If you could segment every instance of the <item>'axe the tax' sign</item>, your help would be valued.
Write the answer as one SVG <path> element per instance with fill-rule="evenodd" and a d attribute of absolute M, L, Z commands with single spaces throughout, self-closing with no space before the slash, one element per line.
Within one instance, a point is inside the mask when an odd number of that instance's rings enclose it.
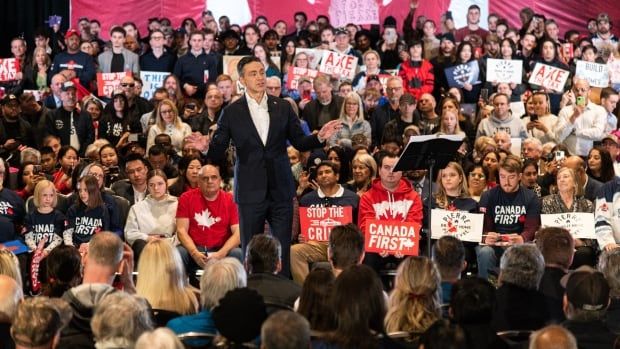
<path fill-rule="evenodd" d="M 326 207 L 320 206 L 315 207 L 300 207 L 300 219 L 301 233 L 304 237 L 306 241 L 328 241 L 332 229 L 336 226 L 347 224 L 352 222 L 352 206 L 330 206 Z"/>
<path fill-rule="evenodd" d="M 319 70 L 321 72 L 330 75 L 338 75 L 339 77 L 352 80 L 354 78 L 356 71 L 358 62 L 358 58 L 354 56 L 342 54 L 336 52 L 324 50 Z"/>
<path fill-rule="evenodd" d="M 538 85 L 551 90 L 559 92 L 563 92 L 564 86 L 570 73 L 569 71 L 548 65 L 540 63 L 536 63 L 536 64 L 528 82 L 531 84 Z"/>
<path fill-rule="evenodd" d="M 419 240 L 420 224 L 410 222 L 394 221 L 390 221 L 370 220 L 366 226 L 365 239 L 365 252 L 381 253 L 385 252 L 392 255 L 398 254 L 407 255 L 418 255 L 419 247 Z"/>
<path fill-rule="evenodd" d="M 14 58 L 8 58 L 4 59 L 0 59 L 0 81 L 6 81 L 17 80 L 17 75 L 20 71 L 20 64 L 18 60 Z"/>

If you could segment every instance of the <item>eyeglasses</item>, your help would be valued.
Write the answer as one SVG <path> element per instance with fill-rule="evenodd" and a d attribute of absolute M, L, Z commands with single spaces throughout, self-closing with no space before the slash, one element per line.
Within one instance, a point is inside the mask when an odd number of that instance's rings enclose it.
<path fill-rule="evenodd" d="M 88 176 L 92 176 L 96 178 L 104 178 L 104 174 L 96 173 L 89 173 L 91 172 L 87 173 Z"/>
<path fill-rule="evenodd" d="M 485 175 L 483 174 L 471 172 L 470 174 L 469 172 L 469 176 L 472 177 L 484 179 L 485 177 Z"/>
<path fill-rule="evenodd" d="M 590 90 L 587 88 L 574 88 L 573 90 L 574 92 L 583 93 L 587 92 Z"/>
<path fill-rule="evenodd" d="M 131 87 L 131 88 L 135 87 L 135 83 L 121 83 L 121 86 L 124 88 Z"/>
<path fill-rule="evenodd" d="M 172 114 L 173 112 L 173 110 L 171 109 L 167 109 L 169 110 L 162 110 L 161 109 L 160 114 L 164 115 L 162 114 Z"/>

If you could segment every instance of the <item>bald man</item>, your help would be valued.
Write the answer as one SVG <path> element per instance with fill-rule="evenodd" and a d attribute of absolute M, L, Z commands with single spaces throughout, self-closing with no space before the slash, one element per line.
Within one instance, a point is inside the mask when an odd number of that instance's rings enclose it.
<path fill-rule="evenodd" d="M 563 327 L 558 325 L 550 325 L 539 330 L 533 333 L 530 337 L 529 349 L 577 349 L 577 345 L 576 340 L 572 333 Z"/>

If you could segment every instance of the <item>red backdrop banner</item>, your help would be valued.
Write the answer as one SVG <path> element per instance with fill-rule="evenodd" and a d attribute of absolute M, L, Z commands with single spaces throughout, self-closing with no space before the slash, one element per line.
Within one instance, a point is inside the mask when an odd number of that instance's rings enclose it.
<path fill-rule="evenodd" d="M 561 32 L 575 28 L 585 33 L 587 18 L 595 18 L 598 13 L 607 12 L 616 26 L 620 25 L 620 7 L 612 0 L 600 0 L 589 2 L 578 0 L 552 0 L 548 1 L 524 0 L 503 1 L 499 0 L 419 0 L 419 6 L 416 15 L 423 15 L 438 22 L 441 15 L 451 8 L 467 9 L 463 4 L 475 3 L 481 6 L 483 14 L 494 12 L 507 19 L 512 26 L 520 26 L 518 14 L 523 7 L 529 6 L 536 12 L 556 20 L 560 27 Z M 189 17 L 194 18 L 199 24 L 202 11 L 205 7 L 205 0 L 160 0 L 156 1 L 132 0 L 107 0 L 103 1 L 83 0 L 71 0 L 71 25 L 75 26 L 78 18 L 83 17 L 99 19 L 104 30 L 116 24 L 121 24 L 126 21 L 134 21 L 139 27 L 141 33 L 146 33 L 146 22 L 149 17 L 169 17 L 174 27 L 178 27 L 184 18 Z M 229 9 L 228 14 L 233 14 L 241 7 L 249 10 L 253 19 L 260 15 L 266 16 L 272 25 L 278 18 L 289 22 L 289 32 L 292 28 L 293 14 L 297 11 L 305 11 L 310 20 L 321 14 L 327 15 L 330 3 L 337 0 L 296 0 L 288 2 L 285 7 L 281 0 L 206 0 L 206 8 Z M 409 0 L 375 0 L 379 3 L 381 21 L 390 15 L 396 17 L 400 31 L 404 18 L 409 10 Z M 453 17 L 458 21 L 463 21 L 466 16 L 464 11 L 453 12 Z M 481 25 L 486 26 L 486 19 L 482 18 Z M 107 33 L 102 33 L 102 37 L 107 38 Z"/>

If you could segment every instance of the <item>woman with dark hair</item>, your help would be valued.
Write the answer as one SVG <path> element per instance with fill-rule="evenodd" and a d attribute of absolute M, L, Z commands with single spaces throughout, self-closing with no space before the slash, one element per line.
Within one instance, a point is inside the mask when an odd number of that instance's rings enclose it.
<path fill-rule="evenodd" d="M 539 43 L 540 51 L 540 58 L 531 63 L 533 69 L 536 63 L 540 63 L 565 70 L 569 70 L 569 67 L 562 62 L 557 56 L 557 44 L 551 39 L 545 38 Z M 560 109 L 560 102 L 562 98 L 562 92 L 548 90 L 549 98 L 550 109 L 552 114 L 557 115 Z M 541 86 L 533 85 L 530 88 L 535 89 Z"/>
<path fill-rule="evenodd" d="M 261 43 L 257 43 L 252 50 L 252 54 L 260 60 L 264 67 L 266 72 L 266 76 L 269 77 L 274 76 L 279 78 L 281 73 L 279 69 L 272 59 L 268 49 L 265 44 Z"/>
<path fill-rule="evenodd" d="M 287 73 L 289 67 L 293 64 L 293 60 L 296 54 L 296 47 L 297 45 L 295 40 L 293 37 L 289 37 L 284 40 L 281 51 L 280 60 L 280 70 L 283 75 Z"/>
<path fill-rule="evenodd" d="M 612 159 L 610 153 L 604 148 L 599 146 L 591 149 L 588 155 L 587 162 L 587 168 L 586 173 L 593 178 L 603 183 L 613 180 L 615 177 L 615 173 Z"/>
<path fill-rule="evenodd" d="M 325 333 L 335 328 L 335 315 L 329 301 L 333 293 L 333 288 L 335 277 L 331 270 L 316 268 L 309 273 L 303 284 L 299 301 L 297 312 L 303 316 L 309 321 L 311 330 L 318 333 Z"/>
<path fill-rule="evenodd" d="M 169 186 L 168 188 L 171 195 L 178 197 L 183 193 L 188 190 L 198 187 L 199 173 L 203 165 L 202 159 L 196 155 L 189 155 L 181 158 L 178 165 L 179 172 L 179 176 L 169 182 Z"/>
<path fill-rule="evenodd" d="M 487 182 L 487 187 L 490 189 L 498 185 L 498 164 L 501 159 L 500 155 L 498 151 L 488 151 L 483 155 L 482 160 L 482 166 L 487 169 L 488 173 Z"/>
<path fill-rule="evenodd" d="M 42 285 L 42 295 L 55 298 L 60 298 L 69 289 L 80 284 L 82 279 L 82 273 L 81 256 L 77 249 L 72 246 L 60 245 L 52 250 L 46 258 L 42 260 L 39 271 L 39 280 Z"/>
<path fill-rule="evenodd" d="M 99 124 L 99 137 L 107 139 L 111 144 L 117 148 L 122 147 L 127 142 L 130 131 L 129 108 L 127 97 L 122 93 L 115 93 L 112 98 L 112 102 L 105 106 L 103 115 Z"/>
<path fill-rule="evenodd" d="M 79 249 L 82 254 L 86 252 L 88 243 L 95 234 L 102 231 L 110 230 L 111 224 L 110 213 L 102 197 L 97 179 L 93 176 L 88 175 L 80 178 L 77 184 L 78 198 L 77 202 L 72 205 L 67 212 L 67 229 L 63 232 L 64 244 L 70 246 L 74 246 Z"/>
<path fill-rule="evenodd" d="M 115 182 L 121 179 L 127 178 L 122 170 L 123 166 L 122 165 L 116 148 L 109 144 L 104 144 L 99 150 L 99 158 L 104 170 L 105 174 L 105 180 L 104 185 L 109 188 Z"/>
<path fill-rule="evenodd" d="M 93 124 L 93 129 L 95 133 L 94 136 L 95 141 L 100 138 L 99 133 L 99 125 L 101 116 L 103 112 L 103 106 L 99 100 L 94 98 L 85 98 L 83 101 L 82 114 L 86 113 L 90 116 Z"/>
<path fill-rule="evenodd" d="M 53 175 L 53 182 L 58 192 L 64 194 L 70 194 L 73 188 L 72 181 L 72 177 L 73 171 L 79 162 L 78 151 L 73 147 L 69 145 L 63 145 L 58 152 L 58 156 L 60 167 Z"/>
<path fill-rule="evenodd" d="M 252 55 L 252 51 L 254 47 L 260 40 L 260 32 L 257 26 L 253 24 L 249 24 L 244 27 L 243 35 L 244 41 L 243 39 L 243 44 L 235 53 L 235 55 L 242 55 L 247 56 Z"/>
<path fill-rule="evenodd" d="M 197 29 L 197 25 L 194 19 L 190 17 L 187 17 L 183 19 L 181 27 L 183 30 L 184 28 L 186 32 L 189 36 L 189 34 Z"/>
<path fill-rule="evenodd" d="M 318 349 L 330 348 L 337 349 L 346 349 L 350 348 L 363 349 L 392 347 L 393 343 L 385 333 L 384 326 L 384 320 L 386 313 L 386 307 L 382 284 L 375 272 L 369 267 L 365 265 L 355 265 L 341 272 L 335 281 L 331 299 L 331 303 L 336 317 L 336 325 L 335 330 L 329 332 L 322 337 L 313 341 L 313 348 Z"/>
<path fill-rule="evenodd" d="M 467 173 L 469 193 L 471 198 L 477 201 L 479 201 L 482 193 L 487 189 L 487 178 L 489 177 L 488 170 L 480 164 L 477 164 L 471 167 Z"/>
<path fill-rule="evenodd" d="M 484 72 L 480 61 L 475 58 L 473 44 L 466 41 L 462 41 L 458 46 L 456 52 L 456 59 L 454 65 L 467 64 L 476 60 L 479 68 L 479 72 L 478 81 L 481 82 L 485 81 Z M 473 84 L 467 82 L 462 86 L 463 99 L 462 103 L 467 104 L 477 104 L 483 83 Z"/>
<path fill-rule="evenodd" d="M 16 193 L 25 201 L 33 195 L 35 187 L 38 181 L 42 179 L 45 179 L 45 175 L 40 171 L 36 173 L 34 172 L 35 166 L 39 166 L 40 170 L 40 166 L 30 161 L 28 161 L 23 163 L 18 174 L 18 184 L 19 190 L 16 190 Z"/>
<path fill-rule="evenodd" d="M 523 163 L 522 169 L 521 184 L 525 187 L 535 192 L 539 198 L 549 193 L 545 190 L 543 194 L 543 188 L 539 185 L 537 181 L 538 177 L 538 161 L 531 159 L 525 159 Z"/>
<path fill-rule="evenodd" d="M 335 163 L 340 167 L 339 178 L 339 184 L 345 184 L 350 178 L 351 173 L 350 168 L 351 161 L 349 152 L 343 148 L 339 146 L 333 146 L 326 151 L 327 160 L 331 161 Z"/>

